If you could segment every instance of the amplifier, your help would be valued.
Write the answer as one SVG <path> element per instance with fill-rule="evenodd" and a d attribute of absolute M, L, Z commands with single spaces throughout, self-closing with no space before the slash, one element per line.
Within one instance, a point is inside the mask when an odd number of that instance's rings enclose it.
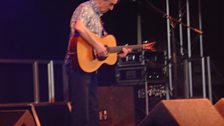
<path fill-rule="evenodd" d="M 122 58 L 120 58 L 118 59 L 117 66 L 121 66 L 119 67 L 126 66 L 135 66 L 144 64 L 144 60 L 143 53 L 142 51 L 137 51 L 129 53 L 126 57 Z"/>
<path fill-rule="evenodd" d="M 130 53 L 124 58 L 119 58 L 117 64 L 117 66 L 121 67 L 124 66 L 132 66 L 145 65 L 160 64 L 160 65 L 164 64 L 165 58 L 163 52 L 157 52 L 141 51 L 135 51 L 131 53 Z"/>
<path fill-rule="evenodd" d="M 116 67 L 115 70 L 115 76 L 117 84 L 122 85 L 140 85 L 145 84 L 145 82 L 152 84 L 165 83 L 166 81 L 165 77 L 165 73 L 163 67 L 151 67 L 144 65 L 138 65 L 140 66 L 124 67 Z"/>
<path fill-rule="evenodd" d="M 138 66 L 134 67 L 118 67 L 115 69 L 115 73 L 116 81 L 118 84 L 127 85 L 135 85 L 144 84 L 147 71 L 147 68 L 144 66 Z"/>

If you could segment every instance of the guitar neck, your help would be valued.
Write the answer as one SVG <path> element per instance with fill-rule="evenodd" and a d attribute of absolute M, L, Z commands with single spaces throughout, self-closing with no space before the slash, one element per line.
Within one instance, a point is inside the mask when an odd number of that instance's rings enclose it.
<path fill-rule="evenodd" d="M 121 52 L 123 47 L 125 46 L 117 46 L 115 47 L 108 47 L 108 52 L 110 53 L 114 53 Z M 137 45 L 128 45 L 127 48 L 129 48 L 133 50 L 142 49 L 143 49 L 143 45 L 141 44 Z"/>

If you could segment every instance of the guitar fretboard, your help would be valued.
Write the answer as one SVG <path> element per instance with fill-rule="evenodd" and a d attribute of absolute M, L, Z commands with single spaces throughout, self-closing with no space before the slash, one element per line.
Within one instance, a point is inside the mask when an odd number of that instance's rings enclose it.
<path fill-rule="evenodd" d="M 108 47 L 108 52 L 111 53 L 121 52 L 123 47 L 125 46 L 117 46 L 115 47 Z M 128 45 L 127 48 L 129 48 L 133 50 L 142 49 L 143 49 L 143 45 L 141 44 L 137 45 Z"/>

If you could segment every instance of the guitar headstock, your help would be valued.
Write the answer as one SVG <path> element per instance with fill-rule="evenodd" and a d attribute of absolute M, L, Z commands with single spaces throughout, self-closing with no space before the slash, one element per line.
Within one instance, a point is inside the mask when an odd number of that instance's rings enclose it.
<path fill-rule="evenodd" d="M 155 47 L 154 46 L 156 42 L 154 42 L 144 41 L 143 48 L 145 50 L 156 51 Z"/>

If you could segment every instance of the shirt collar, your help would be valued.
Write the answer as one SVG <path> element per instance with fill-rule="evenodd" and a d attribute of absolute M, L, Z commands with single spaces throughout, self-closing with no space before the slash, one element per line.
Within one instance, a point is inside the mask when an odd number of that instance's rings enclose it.
<path fill-rule="evenodd" d="M 95 12 L 100 16 L 104 15 L 103 14 L 103 13 L 100 12 L 99 8 L 96 3 L 96 0 L 90 0 L 90 4 L 91 4 Z"/>

